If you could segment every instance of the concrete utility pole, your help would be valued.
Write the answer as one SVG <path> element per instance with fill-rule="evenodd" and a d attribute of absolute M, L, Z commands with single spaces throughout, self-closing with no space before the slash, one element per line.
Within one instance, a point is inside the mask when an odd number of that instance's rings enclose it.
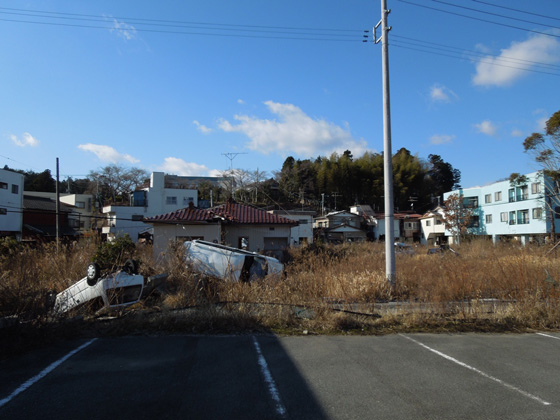
<path fill-rule="evenodd" d="M 56 194 L 56 217 L 56 224 L 55 222 L 56 228 L 56 236 L 57 252 L 59 251 L 60 241 L 60 203 L 59 180 L 59 159 L 57 156 L 56 161 L 56 190 L 55 188 Z"/>
<path fill-rule="evenodd" d="M 389 283 L 394 286 L 396 281 L 396 271 L 394 241 L 394 214 L 393 191 L 393 177 L 391 135 L 390 98 L 389 68 L 388 45 L 388 33 L 391 28 L 387 24 L 387 17 L 390 12 L 387 8 L 387 0 L 381 0 L 381 12 L 382 18 L 374 28 L 374 40 L 376 44 L 382 42 L 383 93 L 384 159 L 384 193 L 385 215 L 385 224 L 386 278 Z M 381 25 L 382 32 L 380 38 L 377 38 L 376 30 Z"/>

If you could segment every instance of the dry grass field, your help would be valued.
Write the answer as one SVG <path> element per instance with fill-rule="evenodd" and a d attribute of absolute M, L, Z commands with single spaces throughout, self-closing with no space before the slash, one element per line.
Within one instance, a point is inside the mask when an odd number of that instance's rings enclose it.
<path fill-rule="evenodd" d="M 3 328 L 5 333 L 39 335 L 38 331 L 56 330 L 58 334 L 92 331 L 96 334 L 116 334 L 142 332 L 192 332 L 207 333 L 270 331 L 289 334 L 383 334 L 398 331 L 525 331 L 529 329 L 560 329 L 560 256 L 548 246 L 521 246 L 517 243 L 494 245 L 484 241 L 473 241 L 458 248 L 459 256 L 452 253 L 427 255 L 427 248 L 417 246 L 414 255 L 397 255 L 397 285 L 392 289 L 385 280 L 384 244 L 370 243 L 292 249 L 284 278 L 271 277 L 252 283 L 235 283 L 200 277 L 183 264 L 181 248 L 170 249 L 166 263 L 154 262 L 149 245 L 129 251 L 141 262 L 140 271 L 144 276 L 165 272 L 170 276 L 164 291 L 132 306 L 102 317 L 84 307 L 62 318 L 55 318 L 45 305 L 47 292 L 62 290 L 84 276 L 86 265 L 100 252 L 97 244 L 87 241 L 58 249 L 52 244 L 33 249 L 6 243 L 2 244 L 0 256 L 0 318 L 18 320 Z M 130 255 L 114 257 L 118 266 Z"/>

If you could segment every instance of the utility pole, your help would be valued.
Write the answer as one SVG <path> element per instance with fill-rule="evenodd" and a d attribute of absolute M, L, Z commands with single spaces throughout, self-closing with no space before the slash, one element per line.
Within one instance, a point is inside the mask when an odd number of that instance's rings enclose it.
<path fill-rule="evenodd" d="M 59 251 L 60 241 L 60 203 L 59 180 L 59 159 L 57 156 L 56 161 L 56 190 L 55 188 L 56 194 L 56 236 L 57 252 Z"/>
<path fill-rule="evenodd" d="M 384 149 L 384 174 L 385 228 L 386 232 L 385 239 L 386 269 L 386 279 L 394 287 L 396 280 L 396 271 L 394 241 L 394 214 L 393 191 L 393 175 L 392 158 L 391 135 L 390 98 L 388 43 L 388 34 L 391 28 L 387 24 L 387 18 L 390 12 L 387 8 L 387 0 L 381 0 L 381 19 L 374 28 L 374 40 L 376 44 L 382 42 L 383 105 Z M 382 32 L 380 38 L 377 38 L 376 30 L 381 25 Z"/>

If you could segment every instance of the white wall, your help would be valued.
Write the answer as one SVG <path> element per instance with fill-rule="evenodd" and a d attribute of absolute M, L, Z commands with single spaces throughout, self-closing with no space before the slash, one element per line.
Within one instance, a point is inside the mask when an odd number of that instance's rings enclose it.
<path fill-rule="evenodd" d="M 215 240 L 220 241 L 220 229 L 219 224 L 189 225 L 165 224 L 154 224 L 153 250 L 153 254 L 156 259 L 164 258 L 168 247 L 171 241 L 179 240 L 184 241 L 194 238 L 202 239 L 206 241 L 212 242 Z"/>
<path fill-rule="evenodd" d="M 11 171 L 0 169 L 0 231 L 9 232 L 14 232 L 19 240 L 21 237 L 23 214 L 23 194 L 24 178 L 23 174 L 16 173 Z"/>

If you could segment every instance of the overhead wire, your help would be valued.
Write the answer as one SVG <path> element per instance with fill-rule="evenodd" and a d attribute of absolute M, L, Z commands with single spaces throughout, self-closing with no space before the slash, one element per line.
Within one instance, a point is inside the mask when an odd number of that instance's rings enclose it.
<path fill-rule="evenodd" d="M 535 16 L 554 20 L 560 21 L 560 18 L 545 15 L 532 12 L 524 10 L 513 8 L 492 3 L 480 0 L 472 0 L 472 1 L 494 7 L 503 9 L 517 12 Z"/>
<path fill-rule="evenodd" d="M 560 29 L 560 27 L 547 25 L 540 22 L 530 21 L 525 19 L 517 18 L 497 13 L 487 11 L 469 7 L 451 3 L 441 0 L 430 0 L 433 2 L 447 5 L 453 7 L 471 11 L 478 13 L 485 14 L 502 18 L 521 22 L 526 23 L 534 24 L 535 25 L 548 27 L 556 29 Z"/>
<path fill-rule="evenodd" d="M 89 22 L 110 23 L 111 18 L 119 23 L 126 23 L 126 27 L 102 25 L 103 26 L 80 23 L 69 23 L 41 20 L 31 20 L 0 18 L 1 21 L 42 25 L 108 30 L 126 32 L 126 31 L 208 36 L 277 39 L 348 42 L 356 42 L 361 40 L 362 31 L 346 29 L 336 29 L 301 27 L 292 27 L 212 23 L 130 18 L 76 14 L 54 12 L 38 11 L 0 7 L 0 14 L 22 16 L 41 19 L 61 19 L 79 22 Z M 187 31 L 168 29 L 164 28 L 179 28 L 196 29 L 200 31 Z M 129 23 L 152 27 L 148 28 L 134 26 Z M 122 19 L 127 22 L 118 22 L 117 18 Z"/>
<path fill-rule="evenodd" d="M 508 24 L 485 19 L 480 18 L 459 13 L 450 11 L 443 9 L 425 5 L 416 3 L 406 0 L 396 0 L 400 2 L 418 7 L 436 11 L 444 13 L 469 19 L 492 24 L 513 29 L 521 30 L 527 32 L 543 35 L 551 37 L 560 38 L 560 35 L 530 29 Z"/>

